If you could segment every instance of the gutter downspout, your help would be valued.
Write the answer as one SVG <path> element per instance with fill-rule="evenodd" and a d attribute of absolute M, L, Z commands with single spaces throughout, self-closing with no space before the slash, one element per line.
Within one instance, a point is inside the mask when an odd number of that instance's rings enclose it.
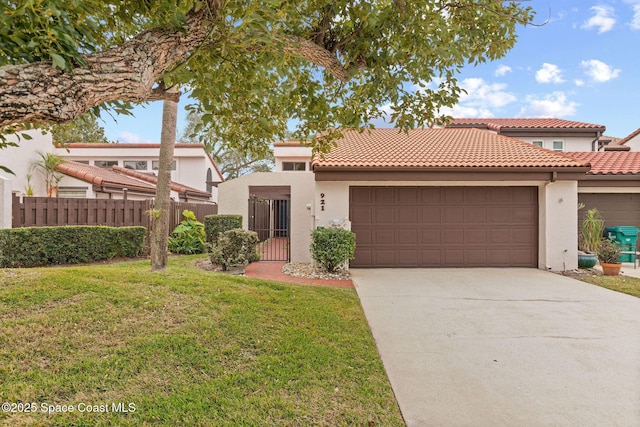
<path fill-rule="evenodd" d="M 601 131 L 597 131 L 597 135 L 595 139 L 593 140 L 592 141 L 592 151 L 600 151 L 600 148 L 602 148 L 598 146 L 596 150 L 596 140 L 597 142 L 602 135 L 602 133 Z"/>

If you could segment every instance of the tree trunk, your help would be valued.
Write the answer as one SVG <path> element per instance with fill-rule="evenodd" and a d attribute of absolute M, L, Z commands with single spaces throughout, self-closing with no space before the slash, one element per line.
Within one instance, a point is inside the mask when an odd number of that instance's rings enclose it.
<path fill-rule="evenodd" d="M 164 100 L 162 126 L 157 185 L 150 239 L 151 270 L 155 271 L 166 269 L 168 248 L 169 224 L 169 219 L 171 203 L 170 195 L 171 173 L 176 137 L 178 102 L 175 97 L 169 96 Z"/>

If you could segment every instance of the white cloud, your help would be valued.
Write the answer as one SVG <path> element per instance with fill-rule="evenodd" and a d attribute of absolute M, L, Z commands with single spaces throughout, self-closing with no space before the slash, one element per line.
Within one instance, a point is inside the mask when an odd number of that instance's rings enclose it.
<path fill-rule="evenodd" d="M 595 13 L 587 22 L 583 24 L 582 28 L 589 29 L 598 28 L 598 33 L 600 34 L 611 30 L 614 26 L 617 20 L 613 17 L 614 13 L 614 9 L 610 6 L 606 6 L 602 5 L 600 6 L 594 6 L 589 9 Z"/>
<path fill-rule="evenodd" d="M 568 100 L 566 94 L 563 92 L 558 91 L 546 95 L 541 99 L 535 96 L 531 95 L 526 98 L 527 105 L 520 110 L 518 116 L 523 117 L 562 117 L 575 115 L 578 104 L 575 102 Z"/>
<path fill-rule="evenodd" d="M 581 87 L 579 86 L 584 86 L 585 84 L 585 82 L 584 81 L 580 79 L 576 79 L 575 81 L 575 85 Z"/>
<path fill-rule="evenodd" d="M 150 143 L 153 141 L 143 139 L 140 135 L 127 131 L 123 131 L 118 134 L 118 140 L 119 142 L 128 143 Z"/>
<path fill-rule="evenodd" d="M 640 30 L 640 4 L 634 4 L 633 7 L 633 16 L 631 21 L 630 24 L 631 29 L 636 30 Z"/>
<path fill-rule="evenodd" d="M 489 83 L 480 78 L 466 78 L 459 84 L 468 93 L 462 93 L 459 100 L 458 104 L 451 108 L 444 108 L 439 112 L 456 117 L 494 117 L 493 110 L 503 107 L 516 101 L 516 97 L 513 93 L 506 91 L 507 85 L 500 83 Z"/>
<path fill-rule="evenodd" d="M 554 83 L 556 84 L 564 82 L 560 68 L 556 65 L 548 63 L 543 63 L 542 68 L 537 71 L 535 76 L 537 83 Z"/>
<path fill-rule="evenodd" d="M 512 72 L 512 68 L 506 65 L 500 65 L 496 70 L 494 74 L 496 76 L 503 76 L 507 74 L 508 72 Z"/>
<path fill-rule="evenodd" d="M 613 79 L 617 77 L 621 71 L 620 69 L 615 69 L 603 62 L 598 60 L 592 59 L 593 60 L 582 61 L 580 66 L 585 69 L 585 74 L 590 77 L 593 81 L 598 82 L 605 82 Z"/>

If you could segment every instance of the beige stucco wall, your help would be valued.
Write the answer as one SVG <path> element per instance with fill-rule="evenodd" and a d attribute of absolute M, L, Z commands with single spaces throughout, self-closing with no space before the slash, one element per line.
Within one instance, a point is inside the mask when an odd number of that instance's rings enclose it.
<path fill-rule="evenodd" d="M 537 181 L 501 181 L 465 182 L 438 181 L 430 182 L 419 181 L 397 182 L 355 181 L 345 182 L 321 181 L 316 183 L 314 206 L 314 218 L 316 226 L 331 226 L 337 223 L 341 224 L 346 228 L 350 228 L 349 217 L 349 186 L 538 186 L 539 193 L 539 269 L 558 271 L 577 269 L 577 181 L 560 181 L 553 183 L 549 183 Z M 322 200 L 324 200 L 324 210 L 322 210 Z"/>
<path fill-rule="evenodd" d="M 12 185 L 11 181 L 1 176 L 0 177 L 0 229 L 12 227 Z"/>
<path fill-rule="evenodd" d="M 12 191 L 19 194 L 23 194 L 27 183 L 27 174 L 32 174 L 31 185 L 33 187 L 35 196 L 46 196 L 46 187 L 44 181 L 44 176 L 39 172 L 32 169 L 32 165 L 40 159 L 38 152 L 46 153 L 53 151 L 52 139 L 49 133 L 43 135 L 41 130 L 31 130 L 20 132 L 20 134 L 27 133 L 32 139 L 18 138 L 14 135 L 8 135 L 7 140 L 11 142 L 18 142 L 18 147 L 8 147 L 2 150 L 0 158 L 0 164 L 7 167 L 13 171 L 15 176 L 0 171 L 0 175 L 12 181 Z"/>
<path fill-rule="evenodd" d="M 291 190 L 291 262 L 311 262 L 311 257 L 309 252 L 310 238 L 310 233 L 313 226 L 312 207 L 314 192 L 314 175 L 309 173 L 261 172 L 252 174 L 222 183 L 218 188 L 218 213 L 223 214 L 233 214 L 242 215 L 244 229 L 248 228 L 248 203 L 250 186 L 290 186 Z"/>

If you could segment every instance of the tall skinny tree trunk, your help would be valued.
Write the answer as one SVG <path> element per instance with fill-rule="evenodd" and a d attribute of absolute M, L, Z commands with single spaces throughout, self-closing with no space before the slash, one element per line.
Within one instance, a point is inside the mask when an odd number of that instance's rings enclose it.
<path fill-rule="evenodd" d="M 163 102 L 163 114 L 157 185 L 150 240 L 151 271 L 165 270 L 167 262 L 169 227 L 170 202 L 171 169 L 174 153 L 176 138 L 177 113 L 179 97 L 166 96 Z"/>

